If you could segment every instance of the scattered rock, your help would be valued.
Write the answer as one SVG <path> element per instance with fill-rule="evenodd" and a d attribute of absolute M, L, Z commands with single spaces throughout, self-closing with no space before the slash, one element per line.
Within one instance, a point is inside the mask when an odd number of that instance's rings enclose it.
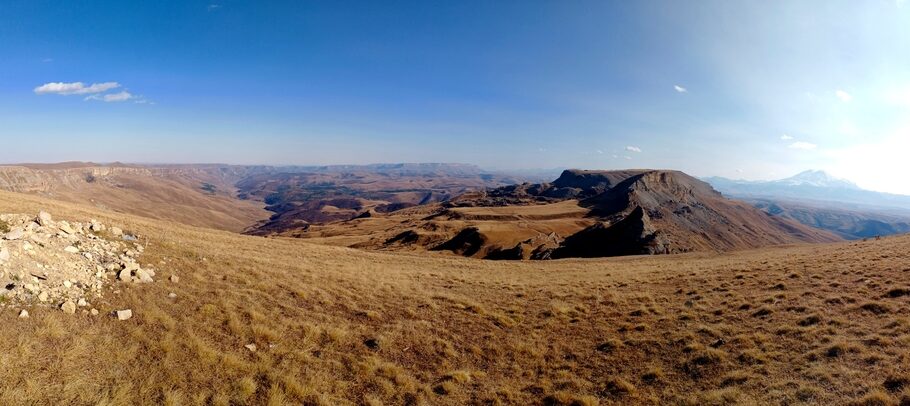
<path fill-rule="evenodd" d="M 118 319 L 118 320 L 123 321 L 130 319 L 133 315 L 131 309 L 124 309 L 126 310 L 122 310 L 116 311 L 116 315 Z"/>
<path fill-rule="evenodd" d="M 178 275 L 174 274 L 173 273 L 170 277 L 170 281 L 173 283 L 179 283 L 179 281 L 180 279 Z"/>
<path fill-rule="evenodd" d="M 52 217 L 49 213 L 44 211 L 40 211 L 37 218 L 38 223 L 42 226 L 46 227 L 51 226 L 53 221 Z"/>
<path fill-rule="evenodd" d="M 12 303 L 56 305 L 62 304 L 61 309 L 71 314 L 69 305 L 88 308 L 88 301 L 102 296 L 105 286 L 117 277 L 124 281 L 152 282 L 155 272 L 151 267 L 141 267 L 137 261 L 145 248 L 134 242 L 129 242 L 119 238 L 109 240 L 93 233 L 106 230 L 105 226 L 96 220 L 84 223 L 79 222 L 55 221 L 49 212 L 43 211 L 37 215 L 13 214 L 0 214 L 0 219 L 8 227 L 8 231 L 0 234 L 0 286 L 6 287 L 2 291 L 3 297 Z"/>
<path fill-rule="evenodd" d="M 135 270 L 135 275 L 138 282 L 143 283 L 149 283 L 154 281 L 153 279 L 146 270 L 140 269 L 136 271 Z"/>
<path fill-rule="evenodd" d="M 250 351 L 252 352 L 256 352 L 257 351 L 257 347 L 256 344 L 252 343 L 244 346 L 246 348 Z"/>
<path fill-rule="evenodd" d="M 100 312 L 96 309 L 92 308 L 90 311 L 90 314 L 93 316 L 97 316 L 99 313 Z"/>
<path fill-rule="evenodd" d="M 116 237 L 119 237 L 123 235 L 123 230 L 117 227 L 112 227 L 110 230 L 112 235 Z"/>
<path fill-rule="evenodd" d="M 76 310 L 76 304 L 69 300 L 65 302 L 61 305 L 61 307 L 62 311 L 67 314 L 75 314 Z"/>
<path fill-rule="evenodd" d="M 23 309 L 24 310 L 21 310 L 18 317 L 21 318 L 29 318 L 29 313 L 27 310 Z"/>
<path fill-rule="evenodd" d="M 169 298 L 173 299 L 177 298 L 177 294 L 173 292 L 170 292 L 168 295 Z"/>
<path fill-rule="evenodd" d="M 7 240 L 17 240 L 22 239 L 25 233 L 23 229 L 21 228 L 14 228 L 9 231 L 5 236 L 6 241 Z"/>
<path fill-rule="evenodd" d="M 69 223 L 65 221 L 61 221 L 57 226 L 58 229 L 64 233 L 69 235 L 73 235 L 77 233 L 76 232 Z"/>

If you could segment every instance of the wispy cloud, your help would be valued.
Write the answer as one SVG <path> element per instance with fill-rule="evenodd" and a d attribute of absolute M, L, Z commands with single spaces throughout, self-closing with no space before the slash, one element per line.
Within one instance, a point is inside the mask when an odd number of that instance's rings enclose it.
<path fill-rule="evenodd" d="M 625 150 L 631 152 L 641 153 L 642 151 L 639 147 L 633 146 L 627 146 L 626 145 Z"/>
<path fill-rule="evenodd" d="M 852 95 L 843 90 L 836 90 L 835 94 L 841 101 L 846 102 L 850 102 L 852 99 Z"/>
<path fill-rule="evenodd" d="M 789 145 L 789 148 L 793 149 L 804 150 L 813 150 L 817 148 L 817 146 L 818 145 L 807 142 L 802 141 L 798 141 L 793 143 Z"/>
<path fill-rule="evenodd" d="M 33 92 L 39 95 L 49 94 L 70 95 L 76 95 L 102 93 L 112 89 L 118 88 L 122 85 L 116 82 L 112 82 L 94 83 L 87 86 L 81 82 L 73 82 L 69 83 L 61 82 L 52 82 L 36 87 Z"/>
<path fill-rule="evenodd" d="M 795 138 L 786 134 L 784 134 L 779 138 L 782 140 L 787 141 L 792 140 Z"/>
<path fill-rule="evenodd" d="M 122 91 L 117 93 L 101 94 L 96 94 L 85 97 L 84 101 L 85 100 L 95 100 L 107 102 L 122 102 L 130 100 L 136 99 L 137 97 L 127 91 Z"/>
<path fill-rule="evenodd" d="M 212 3 L 214 4 L 210 4 L 207 6 L 207 10 L 211 12 L 221 8 L 222 7 L 220 4 L 216 4 Z"/>
<path fill-rule="evenodd" d="M 684 87 L 679 85 L 674 85 L 674 88 L 676 92 L 681 93 L 687 93 L 688 90 Z"/>

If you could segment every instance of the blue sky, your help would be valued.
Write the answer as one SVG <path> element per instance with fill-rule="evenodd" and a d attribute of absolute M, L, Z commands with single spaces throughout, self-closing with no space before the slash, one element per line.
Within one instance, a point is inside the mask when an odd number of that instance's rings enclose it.
<path fill-rule="evenodd" d="M 910 1 L 668 1 L 616 2 L 552 1 L 352 2 L 126 1 L 70 2 L 0 1 L 0 162 L 100 161 L 301 164 L 396 162 L 469 162 L 489 168 L 675 168 L 700 176 L 714 175 L 750 179 L 782 178 L 806 169 L 824 169 L 871 189 L 910 194 L 908 154 L 910 150 Z"/>

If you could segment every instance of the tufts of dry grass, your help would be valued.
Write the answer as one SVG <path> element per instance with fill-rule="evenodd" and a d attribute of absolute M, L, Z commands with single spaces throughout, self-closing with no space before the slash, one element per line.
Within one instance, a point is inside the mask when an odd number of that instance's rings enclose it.
<path fill-rule="evenodd" d="M 100 404 L 233 405 L 253 404 L 366 405 L 581 405 L 638 404 L 720 405 L 737 404 L 898 404 L 909 399 L 910 297 L 902 292 L 910 274 L 910 236 L 862 243 L 787 247 L 735 253 L 540 262 L 491 262 L 451 257 L 377 253 L 314 245 L 297 240 L 257 238 L 122 215 L 20 195 L 0 193 L 1 212 L 36 212 L 43 208 L 66 220 L 94 218 L 140 233 L 147 248 L 142 260 L 161 270 L 156 283 L 136 286 L 115 283 L 95 304 L 104 313 L 130 307 L 136 316 L 125 323 L 105 316 L 65 315 L 57 309 L 34 307 L 29 319 L 17 319 L 17 307 L 6 303 L 0 312 L 7 333 L 0 335 L 0 404 Z M 180 274 L 180 283 L 168 282 L 170 274 Z"/>

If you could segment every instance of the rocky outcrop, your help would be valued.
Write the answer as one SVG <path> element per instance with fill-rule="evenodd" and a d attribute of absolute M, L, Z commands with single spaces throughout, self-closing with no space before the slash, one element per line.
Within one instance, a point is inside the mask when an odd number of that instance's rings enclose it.
<path fill-rule="evenodd" d="M 47 212 L 41 212 L 37 217 L 20 214 L 0 214 L 0 294 L 5 302 L 20 305 L 38 305 L 55 306 L 69 314 L 75 313 L 78 307 L 88 307 L 92 301 L 102 296 L 104 287 L 117 275 L 123 282 L 152 283 L 156 270 L 141 267 L 137 260 L 144 249 L 134 236 L 123 234 L 117 237 L 110 233 L 108 227 L 94 220 L 86 223 L 57 221 Z"/>

